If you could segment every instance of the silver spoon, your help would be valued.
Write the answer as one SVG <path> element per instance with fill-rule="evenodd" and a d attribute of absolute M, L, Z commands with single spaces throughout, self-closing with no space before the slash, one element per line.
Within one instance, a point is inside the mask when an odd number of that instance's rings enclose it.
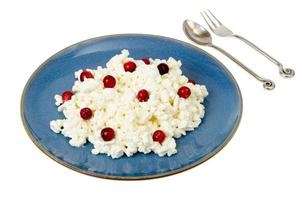
<path fill-rule="evenodd" d="M 217 50 L 224 54 L 224 55 L 228 57 L 236 63 L 246 71 L 259 81 L 263 83 L 263 87 L 268 90 L 273 90 L 275 87 L 275 83 L 271 80 L 262 77 L 257 74 L 234 57 L 223 49 L 217 46 L 212 43 L 212 38 L 209 32 L 203 27 L 199 24 L 193 21 L 189 20 L 185 20 L 183 23 L 183 28 L 184 32 L 189 39 L 196 43 L 200 45 L 204 45 L 215 48 Z"/>

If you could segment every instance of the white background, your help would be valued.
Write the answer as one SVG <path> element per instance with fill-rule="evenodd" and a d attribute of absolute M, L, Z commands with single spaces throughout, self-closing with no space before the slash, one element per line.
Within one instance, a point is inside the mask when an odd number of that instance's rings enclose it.
<path fill-rule="evenodd" d="M 0 6 L 1 100 L 1 136 L 0 193 L 1 199 L 128 199 L 275 199 L 302 199 L 302 193 L 302 154 L 301 108 L 302 102 L 301 41 L 301 8 L 298 1 L 225 1 L 205 0 L 166 1 L 162 0 L 142 1 L 83 1 L 79 4 L 75 1 L 16 1 L 1 1 Z M 116 181 L 100 179 L 83 175 L 63 167 L 47 157 L 30 141 L 23 128 L 19 115 L 19 107 L 21 92 L 28 78 L 39 65 L 50 56 L 65 47 L 82 40 L 102 35 L 122 33 L 144 33 L 162 35 L 188 41 L 182 31 L 182 21 L 188 17 L 205 25 L 199 13 L 204 8 L 209 8 L 231 28 L 265 49 L 288 66 L 296 70 L 295 78 L 287 80 L 279 76 L 276 66 L 239 41 L 229 38 L 214 38 L 214 43 L 222 46 L 260 74 L 276 81 L 276 89 L 272 91 L 265 91 L 261 84 L 232 62 L 213 49 L 202 47 L 223 62 L 234 75 L 241 89 L 244 103 L 243 117 L 239 129 L 229 144 L 219 153 L 208 161 L 188 171 L 168 177 L 145 181 Z"/>

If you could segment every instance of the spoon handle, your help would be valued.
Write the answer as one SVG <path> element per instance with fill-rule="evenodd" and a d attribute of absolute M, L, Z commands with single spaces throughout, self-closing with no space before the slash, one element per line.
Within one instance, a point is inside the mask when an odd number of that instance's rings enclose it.
<path fill-rule="evenodd" d="M 273 90 L 275 87 L 275 83 L 273 81 L 262 77 L 257 74 L 249 68 L 246 66 L 241 62 L 226 51 L 223 49 L 215 45 L 211 45 L 211 47 L 212 47 L 224 54 L 224 55 L 228 57 L 242 68 L 250 74 L 259 81 L 263 83 L 263 87 L 268 90 Z"/>
<path fill-rule="evenodd" d="M 253 43 L 245 38 L 239 35 L 234 34 L 232 36 L 244 42 L 251 47 L 257 51 L 264 56 L 273 63 L 278 66 L 279 70 L 279 73 L 282 77 L 289 78 L 293 77 L 295 75 L 295 71 L 293 69 L 289 68 L 283 68 L 283 67 L 282 63 L 281 63 L 270 55 L 261 49 Z"/>

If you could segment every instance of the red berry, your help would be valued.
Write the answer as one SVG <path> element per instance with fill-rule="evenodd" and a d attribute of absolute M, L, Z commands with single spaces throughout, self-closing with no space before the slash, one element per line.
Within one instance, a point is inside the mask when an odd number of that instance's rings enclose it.
<path fill-rule="evenodd" d="M 149 97 L 149 94 L 147 90 L 143 89 L 139 91 L 137 95 L 137 99 L 141 102 L 145 102 L 148 101 Z"/>
<path fill-rule="evenodd" d="M 190 80 L 189 78 L 188 83 L 192 83 L 194 85 L 197 83 L 193 80 L 191 78 Z"/>
<path fill-rule="evenodd" d="M 93 114 L 91 109 L 87 107 L 86 108 L 82 108 L 80 111 L 80 116 L 83 118 L 81 119 L 88 120 L 92 117 Z"/>
<path fill-rule="evenodd" d="M 169 68 L 167 64 L 163 63 L 162 63 L 157 66 L 157 67 L 159 71 L 160 75 L 163 75 L 169 72 Z"/>
<path fill-rule="evenodd" d="M 180 87 L 177 94 L 181 97 L 186 99 L 187 98 L 191 95 L 191 91 L 188 87 L 184 86 Z"/>
<path fill-rule="evenodd" d="M 84 70 L 80 75 L 80 82 L 81 80 L 83 83 L 85 77 L 87 79 L 90 78 L 94 78 L 93 74 L 91 72 Z"/>
<path fill-rule="evenodd" d="M 135 71 L 136 67 L 136 64 L 134 62 L 130 61 L 129 61 L 125 63 L 124 64 L 124 70 L 127 72 L 131 72 Z"/>
<path fill-rule="evenodd" d="M 107 128 L 102 129 L 101 134 L 102 139 L 105 141 L 110 141 L 115 137 L 115 133 L 113 129 L 109 127 L 105 127 Z"/>
<path fill-rule="evenodd" d="M 114 88 L 115 84 L 116 86 L 116 81 L 114 77 L 110 75 L 108 75 L 103 78 L 103 83 L 105 88 Z"/>
<path fill-rule="evenodd" d="M 71 99 L 73 95 L 74 94 L 70 91 L 66 91 L 62 94 L 62 98 L 63 102 L 65 102 Z"/>
<path fill-rule="evenodd" d="M 143 58 L 142 60 L 145 64 L 149 65 L 147 64 L 150 64 L 150 62 L 149 58 Z"/>
<path fill-rule="evenodd" d="M 153 137 L 153 141 L 158 142 L 161 144 L 164 140 L 166 136 L 164 132 L 161 130 L 156 130 L 153 134 L 152 139 Z"/>

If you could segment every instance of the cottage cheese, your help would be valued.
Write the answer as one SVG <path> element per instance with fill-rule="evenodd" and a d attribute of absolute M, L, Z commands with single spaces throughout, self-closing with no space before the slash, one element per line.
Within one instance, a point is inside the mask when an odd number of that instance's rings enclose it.
<path fill-rule="evenodd" d="M 55 95 L 55 103 L 58 107 L 58 111 L 63 113 L 66 118 L 54 120 L 50 122 L 50 128 L 56 133 L 60 133 L 69 138 L 70 145 L 77 147 L 84 145 L 88 141 L 93 144 L 92 154 L 106 154 L 114 158 L 119 158 L 125 154 L 129 157 L 138 152 L 147 153 L 153 152 L 161 156 L 171 156 L 177 152 L 175 138 L 178 138 L 197 127 L 200 123 L 205 113 L 202 103 L 204 99 L 208 94 L 206 87 L 202 85 L 188 83 L 188 78 L 182 75 L 181 66 L 181 62 L 171 58 L 167 60 L 154 59 L 150 59 L 151 64 L 147 65 L 142 61 L 130 58 L 128 50 L 123 50 L 121 54 L 117 55 L 110 59 L 105 68 L 99 67 L 95 70 L 89 69 L 85 69 L 92 73 L 94 77 L 80 81 L 79 77 L 82 70 L 75 72 L 75 78 L 77 79 L 72 87 L 73 95 L 69 101 L 63 102 L 61 95 Z M 105 127 L 110 127 L 114 129 L 115 133 L 115 138 L 111 141 L 104 141 L 100 135 L 101 130 Z M 108 73 L 116 78 L 116 86 L 113 88 L 104 88 L 102 80 Z M 161 143 L 153 141 L 152 136 L 153 132 L 159 129 L 166 133 L 166 139 Z M 138 91 L 143 88 L 146 89 L 150 95 L 147 102 L 139 102 L 136 96 Z M 93 117 L 88 120 L 83 120 L 80 115 L 80 109 L 84 107 L 89 107 L 93 112 Z M 177 91 L 182 86 L 187 86 L 191 91 L 191 95 L 186 99 L 178 96 Z M 134 72 L 125 72 L 122 64 L 130 60 L 135 62 L 137 67 Z M 166 63 L 169 67 L 169 73 L 160 76 L 157 65 L 161 63 Z"/>

